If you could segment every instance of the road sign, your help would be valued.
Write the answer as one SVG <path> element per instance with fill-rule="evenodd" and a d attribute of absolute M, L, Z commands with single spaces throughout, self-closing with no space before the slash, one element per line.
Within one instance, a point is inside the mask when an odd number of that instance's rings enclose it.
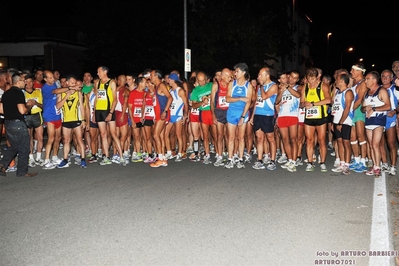
<path fill-rule="evenodd" d="M 191 72 L 191 49 L 185 49 L 185 71 L 187 72 Z"/>

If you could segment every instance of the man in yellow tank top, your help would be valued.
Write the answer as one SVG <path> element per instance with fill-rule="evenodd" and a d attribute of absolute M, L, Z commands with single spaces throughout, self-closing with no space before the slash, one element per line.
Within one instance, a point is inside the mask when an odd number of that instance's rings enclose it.
<path fill-rule="evenodd" d="M 105 157 L 101 163 L 100 161 L 100 165 L 107 165 L 112 164 L 109 153 L 109 149 L 110 145 L 108 142 L 108 134 L 111 134 L 114 146 L 117 148 L 118 154 L 120 157 L 119 161 L 112 161 L 119 164 L 126 165 L 126 163 L 124 159 L 120 141 L 116 133 L 116 117 L 114 113 L 117 103 L 116 99 L 117 91 L 116 84 L 115 80 L 109 78 L 108 73 L 109 69 L 105 66 L 100 66 L 97 70 L 97 74 L 99 79 L 94 85 L 95 96 L 96 95 L 94 104 L 95 108 L 95 115 L 93 118 L 98 125 L 101 137 L 102 147 Z M 109 133 L 107 129 L 108 124 Z"/>
<path fill-rule="evenodd" d="M 309 68 L 306 72 L 307 83 L 301 96 L 301 107 L 306 107 L 304 126 L 306 141 L 306 152 L 308 160 L 308 164 L 305 171 L 314 171 L 314 167 L 313 157 L 315 145 L 315 134 L 317 137 L 317 141 L 319 145 L 321 161 L 320 159 L 320 167 L 322 172 L 328 172 L 325 163 L 327 152 L 326 136 L 328 119 L 327 105 L 331 103 L 331 97 L 329 91 L 329 87 L 318 79 L 318 72 L 316 68 Z"/>

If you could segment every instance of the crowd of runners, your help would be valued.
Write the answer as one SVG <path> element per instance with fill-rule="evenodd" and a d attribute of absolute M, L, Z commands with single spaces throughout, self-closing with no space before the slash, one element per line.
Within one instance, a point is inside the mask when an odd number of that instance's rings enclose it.
<path fill-rule="evenodd" d="M 350 70 L 337 69 L 332 76 L 324 73 L 318 68 L 309 68 L 302 74 L 297 70 L 275 73 L 268 67 L 260 68 L 256 78 L 250 76 L 247 63 L 238 63 L 232 68 L 218 69 L 212 74 L 201 71 L 193 71 L 187 81 L 176 70 L 166 74 L 156 69 L 148 69 L 139 74 L 125 73 L 111 78 L 107 66 L 98 67 L 95 75 L 86 71 L 82 76 L 70 75 L 62 76 L 58 71 L 38 70 L 33 73 L 11 69 L 0 73 L 0 92 L 4 93 L 11 85 L 9 77 L 18 72 L 24 78 L 25 86 L 23 90 L 26 101 L 32 100 L 36 103 L 24 117 L 29 131 L 30 144 L 29 167 L 41 167 L 46 170 L 69 167 L 73 163 L 85 168 L 90 164 L 97 163 L 103 166 L 114 163 L 126 166 L 130 163 L 147 163 L 151 167 L 166 167 L 171 161 L 178 163 L 185 160 L 227 168 L 246 168 L 274 170 L 280 168 L 295 173 L 302 164 L 305 171 L 314 171 L 317 164 L 321 172 L 333 171 L 347 175 L 352 172 L 380 176 L 383 171 L 395 176 L 399 134 L 398 118 L 399 76 L 399 61 L 394 61 L 391 68 L 381 71 L 367 71 L 361 62 L 353 65 Z M 334 169 L 327 169 L 325 161 L 334 157 Z M 6 171 L 16 170 L 12 162 Z M 0 122 L 0 132 L 3 131 L 4 118 Z M 62 158 L 57 157 L 62 148 Z"/>

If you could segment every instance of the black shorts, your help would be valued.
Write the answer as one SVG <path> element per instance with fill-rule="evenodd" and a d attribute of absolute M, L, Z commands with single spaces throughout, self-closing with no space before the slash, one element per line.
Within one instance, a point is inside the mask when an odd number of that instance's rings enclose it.
<path fill-rule="evenodd" d="M 304 124 L 306 125 L 313 126 L 320 126 L 325 124 L 328 123 L 328 119 L 326 116 L 325 118 L 309 119 L 305 118 Z"/>
<path fill-rule="evenodd" d="M 26 115 L 25 120 L 26 124 L 28 128 L 37 128 L 43 124 L 42 118 L 40 113 L 38 113 L 34 114 Z"/>
<path fill-rule="evenodd" d="M 153 126 L 154 124 L 154 120 L 144 120 L 144 124 L 142 125 L 147 126 Z"/>
<path fill-rule="evenodd" d="M 337 128 L 337 124 L 333 124 L 334 130 L 334 137 L 335 139 L 342 138 L 344 140 L 350 140 L 351 130 L 352 126 L 347 125 L 343 124 L 340 132 Z"/>
<path fill-rule="evenodd" d="M 90 128 L 98 128 L 98 124 L 96 123 L 92 123 L 94 122 L 90 121 Z"/>
<path fill-rule="evenodd" d="M 95 118 L 97 123 L 100 122 L 105 122 L 106 117 L 107 117 L 110 112 L 107 110 L 95 110 Z M 116 117 L 114 112 L 112 115 L 112 117 L 110 121 L 115 121 Z"/>
<path fill-rule="evenodd" d="M 143 126 L 145 125 L 141 122 L 137 122 L 139 123 L 136 123 L 136 127 L 139 128 L 145 127 Z"/>
<path fill-rule="evenodd" d="M 220 123 L 226 124 L 227 122 L 226 116 L 227 114 L 227 108 L 226 110 L 220 109 L 216 109 L 214 110 L 217 121 Z"/>
<path fill-rule="evenodd" d="M 260 129 L 265 133 L 272 133 L 274 132 L 275 124 L 275 117 L 273 116 L 255 115 L 254 114 L 253 127 L 253 131 L 255 132 L 259 130 Z"/>
<path fill-rule="evenodd" d="M 66 128 L 72 129 L 77 127 L 81 125 L 83 123 L 80 121 L 73 121 L 71 122 L 62 122 L 62 126 Z"/>

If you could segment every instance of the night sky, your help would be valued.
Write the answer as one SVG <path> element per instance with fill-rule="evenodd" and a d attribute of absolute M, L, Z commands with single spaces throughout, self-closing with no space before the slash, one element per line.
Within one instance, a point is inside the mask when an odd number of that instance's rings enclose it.
<path fill-rule="evenodd" d="M 367 70 L 374 70 L 381 71 L 388 68 L 391 69 L 392 62 L 399 59 L 399 1 L 319 1 L 315 4 L 316 1 L 304 0 L 298 0 L 297 3 L 312 20 L 312 31 L 313 41 L 311 49 L 311 54 L 317 64 L 326 70 L 327 54 L 327 50 L 329 51 L 329 66 L 330 72 L 340 67 L 341 55 L 342 54 L 343 67 L 348 69 L 362 57 Z M 329 49 L 327 49 L 327 34 L 332 33 L 329 39 Z M 353 52 L 346 52 L 345 50 L 350 47 L 354 47 Z M 373 69 L 372 64 L 375 65 Z"/>
<path fill-rule="evenodd" d="M 340 68 L 341 58 L 343 67 L 348 69 L 362 57 L 367 70 L 374 69 L 380 71 L 391 67 L 392 62 L 399 59 L 399 1 L 395 0 L 389 1 L 361 1 L 355 0 L 337 1 L 292 0 L 296 9 L 300 9 L 312 20 L 311 27 L 311 39 L 310 54 L 316 67 L 320 67 L 326 72 L 332 73 L 335 69 Z M 132 10 L 118 10 L 118 3 L 123 1 L 88 1 L 80 2 L 70 0 L 59 8 L 54 5 L 45 5 L 37 3 L 31 3 L 22 10 L 18 19 L 27 23 L 49 23 L 53 25 L 62 25 L 65 21 L 65 15 L 72 14 L 77 12 L 98 18 L 100 22 L 104 15 L 100 14 L 91 14 L 90 5 L 108 7 L 102 10 L 106 13 L 112 7 L 123 16 L 130 16 L 134 19 L 139 20 L 141 25 L 148 24 L 151 16 L 157 9 L 157 4 L 132 3 Z M 179 1 L 167 16 L 182 15 L 183 0 Z M 175 28 L 164 29 L 162 25 L 158 25 L 148 34 L 153 34 L 157 31 L 181 31 L 181 25 Z M 345 51 L 350 47 L 354 47 L 354 51 L 349 53 Z M 327 45 L 327 35 L 330 31 L 332 34 Z M 6 21 L 14 15 L 5 16 Z M 329 64 L 327 69 L 327 54 Z M 245 1 L 239 3 L 246 5 Z M 206 0 L 207 4 L 212 3 Z M 182 43 L 183 39 L 178 41 Z"/>

